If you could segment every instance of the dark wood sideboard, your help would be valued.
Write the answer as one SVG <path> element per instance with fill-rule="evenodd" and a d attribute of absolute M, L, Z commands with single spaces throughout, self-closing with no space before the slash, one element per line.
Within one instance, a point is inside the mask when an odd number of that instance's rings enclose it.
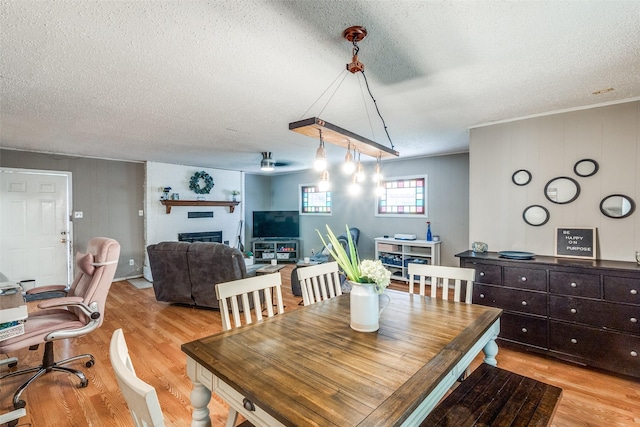
<path fill-rule="evenodd" d="M 495 252 L 477 253 L 467 251 L 456 255 L 460 260 L 460 266 L 477 270 L 473 293 L 473 303 L 502 308 L 500 341 L 528 350 L 542 353 L 573 362 L 603 369 L 613 372 L 640 378 L 640 266 L 633 262 L 580 260 L 541 256 L 528 260 L 515 260 L 502 258 Z"/>

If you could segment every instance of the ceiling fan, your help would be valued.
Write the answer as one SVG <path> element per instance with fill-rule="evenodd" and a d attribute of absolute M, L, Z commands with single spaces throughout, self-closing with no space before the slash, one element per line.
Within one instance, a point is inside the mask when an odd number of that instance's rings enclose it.
<path fill-rule="evenodd" d="M 260 167 L 262 171 L 273 171 L 277 167 L 281 167 L 288 166 L 292 163 L 288 162 L 281 162 L 277 161 L 272 158 L 272 152 L 262 152 L 262 159 L 260 163 Z"/>

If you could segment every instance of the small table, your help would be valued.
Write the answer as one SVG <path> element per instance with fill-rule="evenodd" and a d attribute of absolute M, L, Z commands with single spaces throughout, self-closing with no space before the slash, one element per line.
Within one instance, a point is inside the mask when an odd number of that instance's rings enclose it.
<path fill-rule="evenodd" d="M 278 264 L 274 265 L 267 265 L 256 270 L 256 274 L 258 275 L 275 273 L 279 271 L 285 267 L 286 266 L 281 264 Z"/>

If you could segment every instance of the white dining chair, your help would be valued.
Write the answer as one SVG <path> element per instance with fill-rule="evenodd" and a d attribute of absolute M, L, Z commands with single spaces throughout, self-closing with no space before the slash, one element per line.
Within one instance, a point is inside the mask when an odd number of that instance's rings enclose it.
<path fill-rule="evenodd" d="M 266 310 L 266 317 L 271 317 L 276 314 L 284 312 L 284 307 L 281 289 L 281 274 L 277 272 L 272 274 L 260 275 L 254 277 L 216 284 L 216 290 L 222 321 L 223 331 L 232 329 L 230 311 L 233 318 L 234 327 L 263 320 L 262 310 Z M 262 300 L 260 296 L 261 292 L 265 293 Z M 244 322 L 240 319 L 242 311 Z"/>
<path fill-rule="evenodd" d="M 233 328 L 263 320 L 263 310 L 267 311 L 266 318 L 284 312 L 284 307 L 281 289 L 281 274 L 278 272 L 270 274 L 262 275 L 233 281 L 216 284 L 216 292 L 218 297 L 223 329 L 226 331 L 232 329 L 230 310 L 233 317 Z M 235 426 L 238 416 L 238 412 L 229 406 L 229 413 L 226 426 L 231 427 Z M 246 421 L 241 426 L 250 426 L 250 422 Z M 265 295 L 261 301 L 260 295 L 261 291 Z M 240 312 L 244 313 L 241 319 Z"/>
<path fill-rule="evenodd" d="M 473 283 L 475 279 L 475 269 L 409 263 L 408 265 L 409 287 L 409 293 L 414 293 L 414 287 L 417 276 L 419 287 L 419 295 L 426 296 L 426 285 L 430 283 L 430 296 L 433 298 L 441 297 L 444 301 L 449 299 L 449 290 L 452 285 L 454 289 L 454 295 L 453 300 L 456 302 L 461 302 L 461 293 L 463 286 L 465 287 L 464 302 L 468 304 L 472 304 Z M 442 289 L 438 291 L 439 286 Z"/>
<path fill-rule="evenodd" d="M 301 288 L 304 306 L 338 296 L 342 294 L 338 263 L 336 261 L 296 269 Z"/>
<path fill-rule="evenodd" d="M 155 388 L 137 377 L 128 350 L 122 329 L 118 329 L 113 332 L 110 344 L 109 357 L 121 392 L 127 404 L 135 425 L 139 427 L 159 427 L 165 425 L 162 411 Z"/>

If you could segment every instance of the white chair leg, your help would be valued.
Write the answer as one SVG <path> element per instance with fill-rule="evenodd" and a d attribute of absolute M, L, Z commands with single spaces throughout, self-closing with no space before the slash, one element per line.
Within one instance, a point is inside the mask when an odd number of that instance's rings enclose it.
<path fill-rule="evenodd" d="M 234 427 L 236 424 L 238 417 L 238 412 L 234 409 L 230 407 L 229 410 L 228 418 L 226 423 L 226 427 Z"/>

